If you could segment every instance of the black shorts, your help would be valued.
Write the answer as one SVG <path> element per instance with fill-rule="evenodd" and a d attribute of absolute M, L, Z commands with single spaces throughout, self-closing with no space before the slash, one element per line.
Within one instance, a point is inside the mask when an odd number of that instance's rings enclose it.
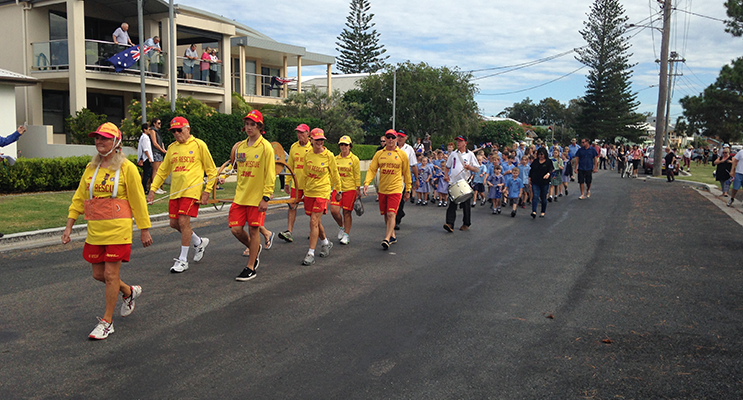
<path fill-rule="evenodd" d="M 592 182 L 592 171 L 588 170 L 578 170 L 578 183 L 581 184 L 586 184 L 590 185 Z"/>
<path fill-rule="evenodd" d="M 635 171 L 638 171 L 640 166 L 640 161 L 642 160 L 632 160 L 633 167 Z"/>
<path fill-rule="evenodd" d="M 483 183 L 475 183 L 474 186 L 474 191 L 481 193 L 483 193 L 485 192 L 485 188 Z"/>

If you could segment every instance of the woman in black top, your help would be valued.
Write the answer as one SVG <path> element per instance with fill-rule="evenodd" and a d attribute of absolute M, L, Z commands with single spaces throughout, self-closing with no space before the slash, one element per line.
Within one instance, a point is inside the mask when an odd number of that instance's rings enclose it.
<path fill-rule="evenodd" d="M 627 153 L 626 149 L 624 145 L 620 145 L 617 155 L 618 164 L 618 168 L 617 169 L 620 175 L 625 168 L 626 163 Z"/>
<path fill-rule="evenodd" d="M 730 147 L 724 147 L 723 150 L 722 155 L 717 158 L 713 163 L 717 166 L 715 176 L 716 180 L 720 182 L 723 197 L 727 197 L 729 188 L 731 183 L 730 179 L 732 175 L 731 174 L 732 165 L 730 151 Z"/>
<path fill-rule="evenodd" d="M 529 181 L 532 187 L 532 194 L 533 198 L 532 203 L 532 218 L 536 218 L 537 201 L 541 201 L 541 211 L 540 218 L 544 217 L 546 209 L 546 197 L 548 193 L 551 173 L 554 170 L 552 161 L 549 159 L 546 148 L 540 147 L 537 151 L 536 160 L 532 161 L 529 177 Z"/>

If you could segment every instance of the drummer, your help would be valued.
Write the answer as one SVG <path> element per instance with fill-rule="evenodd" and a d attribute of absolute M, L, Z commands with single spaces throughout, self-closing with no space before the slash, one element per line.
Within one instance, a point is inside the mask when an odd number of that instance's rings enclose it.
<path fill-rule="evenodd" d="M 452 152 L 449 156 L 444 169 L 444 180 L 449 183 L 450 190 L 458 182 L 462 180 L 467 181 L 473 172 L 478 172 L 480 165 L 475 155 L 467 149 L 467 138 L 463 135 L 456 136 L 456 150 Z M 446 213 L 446 222 L 443 228 L 448 232 L 453 232 L 456 215 L 456 209 L 458 205 L 463 209 L 463 224 L 460 228 L 461 231 L 467 231 L 471 224 L 471 201 L 464 201 L 458 204 L 451 198 Z"/>
<path fill-rule="evenodd" d="M 384 149 L 377 151 L 373 158 L 366 176 L 363 191 L 365 196 L 368 191 L 368 187 L 374 178 L 377 170 L 380 169 L 379 186 L 379 204 L 380 212 L 384 217 L 386 225 L 386 234 L 381 244 L 384 250 L 389 249 L 390 245 L 396 243 L 398 239 L 394 236 L 395 220 L 401 198 L 405 201 L 409 200 L 412 183 L 407 153 L 396 146 L 397 133 L 391 129 L 385 133 L 386 139 L 386 145 Z"/>

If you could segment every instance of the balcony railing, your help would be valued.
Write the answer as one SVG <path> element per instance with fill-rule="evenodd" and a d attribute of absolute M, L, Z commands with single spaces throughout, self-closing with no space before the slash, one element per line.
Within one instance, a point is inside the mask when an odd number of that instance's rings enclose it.
<path fill-rule="evenodd" d="M 202 62 L 206 68 L 206 62 L 199 60 L 192 60 L 179 56 L 176 57 L 177 67 L 177 74 L 179 83 L 183 83 L 214 86 L 223 86 L 223 71 L 221 63 L 214 63 L 210 62 L 207 69 L 202 70 Z"/>

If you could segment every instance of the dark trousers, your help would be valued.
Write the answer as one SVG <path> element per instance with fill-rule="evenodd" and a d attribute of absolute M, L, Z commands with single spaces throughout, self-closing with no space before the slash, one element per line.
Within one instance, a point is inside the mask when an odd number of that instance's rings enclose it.
<path fill-rule="evenodd" d="M 549 184 L 538 185 L 536 184 L 532 184 L 532 191 L 533 195 L 532 204 L 532 212 L 537 212 L 537 203 L 541 201 L 541 213 L 546 213 L 546 206 L 547 200 L 546 202 L 547 195 L 549 191 Z"/>
<path fill-rule="evenodd" d="M 669 182 L 675 180 L 673 166 L 669 167 L 671 168 L 666 168 L 667 179 Z"/>
<path fill-rule="evenodd" d="M 405 195 L 405 191 L 403 190 L 397 214 L 396 215 L 396 224 L 399 225 L 404 217 L 405 215 L 404 209 L 405 203 L 406 203 L 404 193 Z"/>
<path fill-rule="evenodd" d="M 447 224 L 453 227 L 456 219 L 456 211 L 457 207 L 463 208 L 463 226 L 471 226 L 471 204 L 472 204 L 470 200 L 465 201 L 460 204 L 457 204 L 449 199 L 450 201 L 446 213 L 446 224 Z"/>
<path fill-rule="evenodd" d="M 152 175 L 153 170 L 152 169 L 152 165 L 149 160 L 145 160 L 143 163 L 142 167 L 143 171 L 142 176 L 142 183 L 144 190 L 145 194 L 148 194 L 150 186 L 149 187 L 148 182 Z"/>

